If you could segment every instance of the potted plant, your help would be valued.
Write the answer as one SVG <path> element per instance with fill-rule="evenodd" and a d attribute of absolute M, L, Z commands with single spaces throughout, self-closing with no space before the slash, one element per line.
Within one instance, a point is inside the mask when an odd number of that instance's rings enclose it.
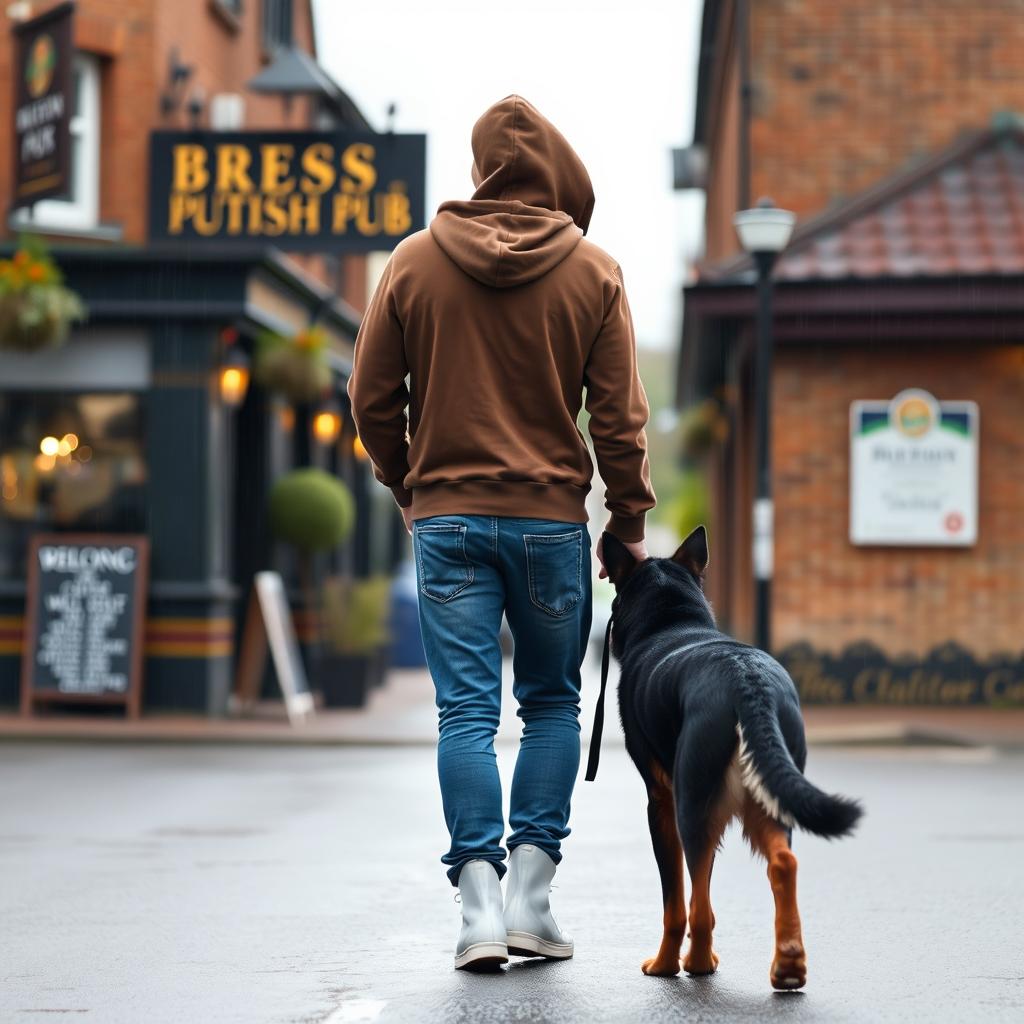
<path fill-rule="evenodd" d="M 61 272 L 38 239 L 30 238 L 20 241 L 18 248 L 10 259 L 0 259 L 0 347 L 25 351 L 31 351 L 62 345 L 66 339 L 72 322 L 84 319 L 86 314 L 84 305 L 77 294 L 64 286 Z"/>
<path fill-rule="evenodd" d="M 323 328 L 311 325 L 290 336 L 268 331 L 262 332 L 257 336 L 254 369 L 254 377 L 266 389 L 280 393 L 294 403 L 300 404 L 312 402 L 331 386 L 331 373 L 327 360 L 327 335 Z"/>
<path fill-rule="evenodd" d="M 342 543 L 352 531 L 355 521 L 355 502 L 348 488 L 334 476 L 317 468 L 310 467 L 292 471 L 276 480 L 270 495 L 270 525 L 273 534 L 277 539 L 293 545 L 299 555 L 299 570 L 303 609 L 312 621 L 312 633 L 306 648 L 309 675 L 315 680 L 319 673 L 319 661 L 322 654 L 321 631 L 317 605 L 314 574 L 316 553 L 329 550 Z"/>
<path fill-rule="evenodd" d="M 382 575 L 365 579 L 349 579 L 334 577 L 325 582 L 323 590 L 323 614 L 325 630 L 325 650 L 320 681 L 325 704 L 334 707 L 355 707 L 363 704 L 370 689 L 377 681 L 380 663 L 380 651 L 387 648 L 388 636 L 387 621 L 391 581 Z"/>

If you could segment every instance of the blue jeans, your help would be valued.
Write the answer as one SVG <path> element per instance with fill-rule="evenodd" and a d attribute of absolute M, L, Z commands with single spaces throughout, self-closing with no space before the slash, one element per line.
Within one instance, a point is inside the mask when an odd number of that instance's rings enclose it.
<path fill-rule="evenodd" d="M 475 859 L 491 860 L 500 878 L 504 873 L 502 794 L 493 743 L 500 719 L 502 655 L 498 636 L 504 611 L 514 640 L 513 691 L 524 727 L 511 788 L 508 850 L 526 842 L 542 848 L 558 863 L 561 842 L 569 833 L 570 801 L 579 765 L 580 667 L 586 652 L 592 613 L 590 536 L 585 524 L 480 515 L 445 515 L 414 520 L 413 538 L 419 586 L 419 615 L 427 662 L 434 681 L 439 718 L 438 769 L 445 818 L 451 838 L 450 849 L 441 859 L 454 886 L 464 862 Z"/>

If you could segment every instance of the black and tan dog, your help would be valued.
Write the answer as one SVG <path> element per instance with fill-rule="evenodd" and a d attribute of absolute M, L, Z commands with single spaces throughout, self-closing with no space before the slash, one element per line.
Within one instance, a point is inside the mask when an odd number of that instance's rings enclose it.
<path fill-rule="evenodd" d="M 713 916 L 709 888 L 714 858 L 727 823 L 737 817 L 753 850 L 765 858 L 775 903 L 775 951 L 769 975 L 774 989 L 800 989 L 806 982 L 806 958 L 796 897 L 797 862 L 789 846 L 793 824 L 818 835 L 832 838 L 850 833 L 862 813 L 857 802 L 822 792 L 805 779 L 806 744 L 797 691 L 787 671 L 768 655 L 718 632 L 701 584 L 708 561 L 706 532 L 699 526 L 670 558 L 651 558 L 638 563 L 614 536 L 603 534 L 604 563 L 614 587 L 612 652 L 620 663 L 619 703 L 627 748 L 647 787 L 649 825 L 662 885 L 664 907 L 663 938 L 657 954 L 641 966 L 646 975 L 674 975 L 680 972 L 680 951 L 689 917 L 690 944 L 681 968 L 691 975 L 714 973 L 719 961 L 712 947 Z M 692 882 L 688 916 L 684 898 L 683 855 Z"/>

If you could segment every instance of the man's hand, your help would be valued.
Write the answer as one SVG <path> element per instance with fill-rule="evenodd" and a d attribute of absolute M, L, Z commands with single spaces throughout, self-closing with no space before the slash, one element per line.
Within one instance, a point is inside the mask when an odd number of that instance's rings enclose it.
<path fill-rule="evenodd" d="M 412 533 L 412 525 L 413 521 L 412 516 L 412 507 L 411 505 L 407 507 L 400 507 L 405 527 L 410 536 Z"/>
<path fill-rule="evenodd" d="M 638 542 L 622 542 L 631 555 L 638 561 L 643 561 L 649 557 L 646 542 L 643 540 Z M 598 541 L 596 549 L 596 555 L 600 564 L 599 579 L 605 579 L 609 577 L 605 566 L 603 554 L 603 532 Z"/>

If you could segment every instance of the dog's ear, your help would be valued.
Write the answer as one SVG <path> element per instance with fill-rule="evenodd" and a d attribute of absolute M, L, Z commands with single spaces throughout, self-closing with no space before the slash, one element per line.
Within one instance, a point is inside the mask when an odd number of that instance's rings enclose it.
<path fill-rule="evenodd" d="M 639 563 L 620 540 L 606 531 L 602 535 L 602 552 L 604 565 L 610 580 L 617 589 L 626 581 Z"/>
<path fill-rule="evenodd" d="M 673 555 L 672 560 L 681 565 L 700 581 L 709 563 L 709 552 L 706 528 L 701 524 L 693 530 L 682 543 Z"/>

